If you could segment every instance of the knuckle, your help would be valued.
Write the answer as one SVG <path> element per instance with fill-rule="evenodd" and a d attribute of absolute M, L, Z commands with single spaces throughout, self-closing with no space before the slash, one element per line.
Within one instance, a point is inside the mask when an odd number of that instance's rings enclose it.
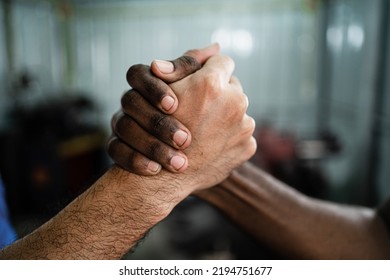
<path fill-rule="evenodd" d="M 251 137 L 247 139 L 243 142 L 242 143 L 240 147 L 240 160 L 243 162 L 247 161 L 249 159 L 256 153 L 257 145 L 256 139 L 253 137 Z"/>
<path fill-rule="evenodd" d="M 158 141 L 152 141 L 147 149 L 147 156 L 155 160 L 159 158 L 163 154 L 164 150 L 163 145 Z"/>
<path fill-rule="evenodd" d="M 208 95 L 214 96 L 218 96 L 221 92 L 222 88 L 220 76 L 217 72 L 211 72 L 205 77 L 204 78 L 204 93 Z"/>
<path fill-rule="evenodd" d="M 124 111 L 119 110 L 121 111 L 119 111 L 112 116 L 111 121 L 111 130 L 114 131 L 114 127 L 115 127 L 118 120 L 120 118 L 124 115 L 123 112 Z"/>
<path fill-rule="evenodd" d="M 126 132 L 131 131 L 135 123 L 133 119 L 129 118 L 131 117 L 122 116 L 122 117 L 118 119 L 114 128 L 114 133 L 119 136 L 123 138 L 126 134 Z"/>
<path fill-rule="evenodd" d="M 129 149 L 126 155 L 124 165 L 125 165 L 133 170 L 134 170 L 135 165 L 136 161 L 136 158 L 137 152 L 132 149 Z"/>
<path fill-rule="evenodd" d="M 141 175 L 148 174 L 147 169 L 147 159 L 140 153 L 124 144 L 121 140 L 116 137 L 112 137 L 107 144 L 107 152 L 114 162 L 123 168 L 127 170 Z"/>
<path fill-rule="evenodd" d="M 201 55 L 201 51 L 198 49 L 191 49 L 187 51 L 186 52 L 183 56 L 197 57 Z"/>
<path fill-rule="evenodd" d="M 177 60 L 177 65 L 174 61 L 175 67 L 176 69 L 177 67 L 177 66 L 182 68 L 182 70 L 186 73 L 190 73 L 195 71 L 201 68 L 201 66 L 195 58 L 189 55 L 184 55 Z M 191 50 L 190 53 L 191 55 L 195 56 L 199 55 L 197 50 Z"/>
<path fill-rule="evenodd" d="M 126 170 L 131 170 L 133 165 L 133 160 L 132 160 L 134 152 L 131 148 L 128 147 L 124 144 L 117 138 L 116 137 L 109 141 L 109 142 L 107 146 L 107 150 L 108 154 L 114 162 L 123 168 L 128 169 Z"/>
<path fill-rule="evenodd" d="M 232 98 L 228 101 L 229 107 L 229 120 L 232 121 L 239 122 L 243 120 L 243 116 L 245 118 L 246 113 L 248 106 L 248 100 L 245 94 L 241 93 L 239 94 L 234 94 Z"/>
<path fill-rule="evenodd" d="M 112 117 L 110 123 L 112 132 L 113 131 L 114 132 L 116 124 L 118 119 L 116 117 Z"/>
<path fill-rule="evenodd" d="M 149 79 L 147 83 L 145 85 L 145 91 L 146 91 L 144 95 L 148 100 L 155 104 L 156 103 L 160 101 L 168 92 L 169 90 L 167 85 L 162 81 L 158 79 L 152 78 L 154 79 Z"/>
<path fill-rule="evenodd" d="M 144 162 L 144 157 L 140 155 L 137 151 L 131 149 L 128 154 L 126 158 L 126 165 L 131 168 L 134 172 L 139 173 L 144 172 L 146 169 L 146 165 Z"/>
<path fill-rule="evenodd" d="M 245 121 L 244 122 L 244 135 L 246 135 L 248 137 L 252 137 L 253 134 L 255 130 L 256 125 L 255 120 L 251 117 L 247 116 Z"/>
<path fill-rule="evenodd" d="M 124 110 L 127 111 L 133 108 L 134 104 L 138 103 L 139 99 L 139 95 L 136 91 L 132 90 L 130 90 L 122 96 L 121 101 L 121 105 Z"/>
<path fill-rule="evenodd" d="M 106 146 L 106 150 L 109 156 L 115 161 L 115 157 L 114 157 L 116 153 L 115 153 L 118 142 L 118 138 L 116 137 L 112 137 L 107 141 Z"/>
<path fill-rule="evenodd" d="M 236 96 L 238 97 L 237 104 L 238 111 L 242 113 L 242 114 L 246 112 L 248 107 L 248 100 L 247 96 L 243 93 L 241 93 Z"/>
<path fill-rule="evenodd" d="M 235 67 L 235 63 L 234 60 L 230 57 L 226 55 L 220 55 L 220 58 L 225 65 L 232 69 L 236 68 Z"/>
<path fill-rule="evenodd" d="M 173 127 L 168 116 L 164 114 L 155 114 L 151 117 L 150 122 L 150 124 L 149 124 L 153 134 L 157 135 L 167 130 L 171 132 L 173 131 Z"/>
<path fill-rule="evenodd" d="M 224 55 L 218 54 L 220 55 L 216 55 L 211 58 L 212 59 L 221 67 L 225 67 L 223 68 L 228 69 L 229 69 L 232 73 L 235 67 L 235 63 L 234 60 L 230 57 L 226 55 Z"/>
<path fill-rule="evenodd" d="M 136 64 L 136 65 L 131 66 L 128 70 L 126 74 L 126 78 L 130 85 L 132 85 L 133 82 L 137 80 L 137 76 L 141 73 L 145 71 L 145 67 L 146 68 L 148 67 L 145 65 L 140 64 Z"/>
<path fill-rule="evenodd" d="M 138 64 L 130 67 L 126 75 L 128 82 L 133 89 L 131 91 L 136 92 L 137 101 L 140 101 L 140 97 L 143 97 L 149 100 L 150 102 L 155 103 L 159 102 L 162 98 L 164 96 L 169 92 L 169 86 L 163 81 L 153 76 L 150 70 L 150 67 L 142 64 Z"/>
<path fill-rule="evenodd" d="M 253 137 L 251 137 L 248 142 L 247 146 L 246 153 L 248 156 L 248 158 L 252 157 L 256 152 L 257 148 L 257 142 L 255 138 Z"/>

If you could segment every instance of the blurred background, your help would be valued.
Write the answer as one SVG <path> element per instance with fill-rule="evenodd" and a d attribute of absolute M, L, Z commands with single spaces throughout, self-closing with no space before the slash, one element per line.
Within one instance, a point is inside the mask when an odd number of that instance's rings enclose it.
<path fill-rule="evenodd" d="M 105 142 L 110 132 L 109 122 L 112 115 L 119 107 L 122 94 L 128 87 L 125 74 L 130 65 L 138 63 L 149 64 L 152 59 L 174 59 L 188 49 L 201 47 L 219 41 L 223 52 L 236 61 L 235 75 L 239 77 L 250 100 L 249 112 L 257 121 L 256 137 L 259 141 L 259 149 L 253 161 L 279 178 L 308 195 L 334 201 L 370 206 L 379 205 L 390 193 L 390 85 L 387 78 L 390 67 L 389 50 L 390 5 L 388 0 L 188 0 L 184 1 L 174 0 L 61 0 L 2 0 L 0 7 L 0 173 L 5 187 L 11 220 L 19 236 L 25 235 L 53 215 L 94 181 L 111 164 L 104 151 Z M 177 207 L 167 220 L 157 226 L 128 258 L 176 259 L 203 258 L 278 258 L 273 253 L 253 241 L 211 207 L 194 198 L 190 198 Z"/>

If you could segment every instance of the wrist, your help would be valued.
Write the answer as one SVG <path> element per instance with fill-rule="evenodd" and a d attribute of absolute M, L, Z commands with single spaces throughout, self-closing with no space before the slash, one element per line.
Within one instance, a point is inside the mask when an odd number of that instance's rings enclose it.
<path fill-rule="evenodd" d="M 175 206 L 188 196 L 190 192 L 186 190 L 185 180 L 180 180 L 180 175 L 163 170 L 158 175 L 152 176 L 140 176 L 126 171 L 117 166 L 113 166 L 106 174 L 108 180 L 115 181 L 113 192 L 120 192 L 123 197 L 122 203 L 129 205 L 134 205 L 133 210 L 137 205 L 143 209 L 136 209 L 150 214 L 151 222 L 158 222 L 165 218 L 172 210 Z"/>

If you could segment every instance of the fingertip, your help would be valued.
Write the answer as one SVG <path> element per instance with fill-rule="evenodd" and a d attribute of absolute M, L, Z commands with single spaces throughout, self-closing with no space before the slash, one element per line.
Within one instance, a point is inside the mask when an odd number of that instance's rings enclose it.
<path fill-rule="evenodd" d="M 160 73 L 166 74 L 170 74 L 174 72 L 175 68 L 174 69 L 174 64 L 170 61 L 156 59 L 152 61 L 152 65 L 153 65 L 157 68 Z"/>
<path fill-rule="evenodd" d="M 187 148 L 191 145 L 192 141 L 192 135 L 190 131 L 187 131 L 188 135 L 187 141 L 182 145 L 181 149 L 183 149 L 183 150 Z"/>
<path fill-rule="evenodd" d="M 171 114 L 175 112 L 178 106 L 178 104 L 177 100 L 173 97 L 169 95 L 168 95 L 164 97 L 163 97 L 161 101 L 161 106 L 164 111 L 168 114 Z"/>
<path fill-rule="evenodd" d="M 168 63 L 171 63 L 173 68 L 171 72 L 167 73 L 163 73 L 165 72 L 160 70 L 159 64 L 167 62 L 162 60 L 154 59 L 151 64 L 150 67 L 151 72 L 156 76 L 160 78 L 165 78 L 167 74 L 173 73 L 174 69 L 174 65 L 170 62 Z"/>
<path fill-rule="evenodd" d="M 137 162 L 129 163 L 128 162 L 124 163 L 120 162 L 116 162 L 117 165 L 129 172 L 132 173 L 142 176 L 153 176 L 158 174 L 162 170 L 162 166 L 156 162 L 155 162 L 144 157 L 142 157 L 142 164 L 141 162 Z"/>
<path fill-rule="evenodd" d="M 122 164 L 118 162 L 115 163 L 127 171 L 141 176 L 153 176 L 158 174 L 162 170 L 162 166 L 156 162 L 146 159 L 148 158 L 143 158 L 143 160 L 145 160 L 142 164 L 138 162 L 132 164 L 126 163 L 128 164 Z"/>
<path fill-rule="evenodd" d="M 156 162 L 152 161 L 149 161 L 147 165 L 147 167 L 148 171 L 155 175 L 156 174 L 158 174 L 161 170 L 161 165 Z"/>
<path fill-rule="evenodd" d="M 176 146 L 182 147 L 184 145 L 188 138 L 188 133 L 182 130 L 179 130 L 174 133 L 173 138 L 174 142 L 178 145 Z"/>
<path fill-rule="evenodd" d="M 170 164 L 174 170 L 178 172 L 182 172 L 187 168 L 188 164 L 188 160 L 186 156 L 182 154 L 178 154 L 180 155 L 175 155 L 171 158 L 170 163 Z"/>
<path fill-rule="evenodd" d="M 173 136 L 173 141 L 175 142 L 179 149 L 183 150 L 187 148 L 188 148 L 191 143 L 192 139 L 191 133 L 188 131 L 183 130 L 179 130 L 175 132 Z"/>

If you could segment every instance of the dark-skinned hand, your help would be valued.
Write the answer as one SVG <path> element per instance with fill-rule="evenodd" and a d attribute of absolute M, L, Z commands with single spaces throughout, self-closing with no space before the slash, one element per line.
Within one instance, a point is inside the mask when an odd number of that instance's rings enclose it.
<path fill-rule="evenodd" d="M 113 116 L 111 124 L 113 134 L 107 144 L 108 153 L 115 163 L 129 171 L 141 175 L 153 175 L 158 174 L 162 167 L 172 172 L 182 172 L 188 167 L 188 160 L 183 150 L 191 145 L 191 133 L 181 122 L 169 115 L 175 112 L 179 105 L 176 97 L 169 84 L 180 80 L 200 69 L 207 59 L 219 52 L 219 47 L 216 43 L 203 49 L 196 49 L 188 51 L 182 56 L 172 61 L 154 60 L 150 66 L 138 64 L 129 68 L 126 77 L 128 82 L 132 89 L 125 93 L 121 100 L 122 109 Z"/>

